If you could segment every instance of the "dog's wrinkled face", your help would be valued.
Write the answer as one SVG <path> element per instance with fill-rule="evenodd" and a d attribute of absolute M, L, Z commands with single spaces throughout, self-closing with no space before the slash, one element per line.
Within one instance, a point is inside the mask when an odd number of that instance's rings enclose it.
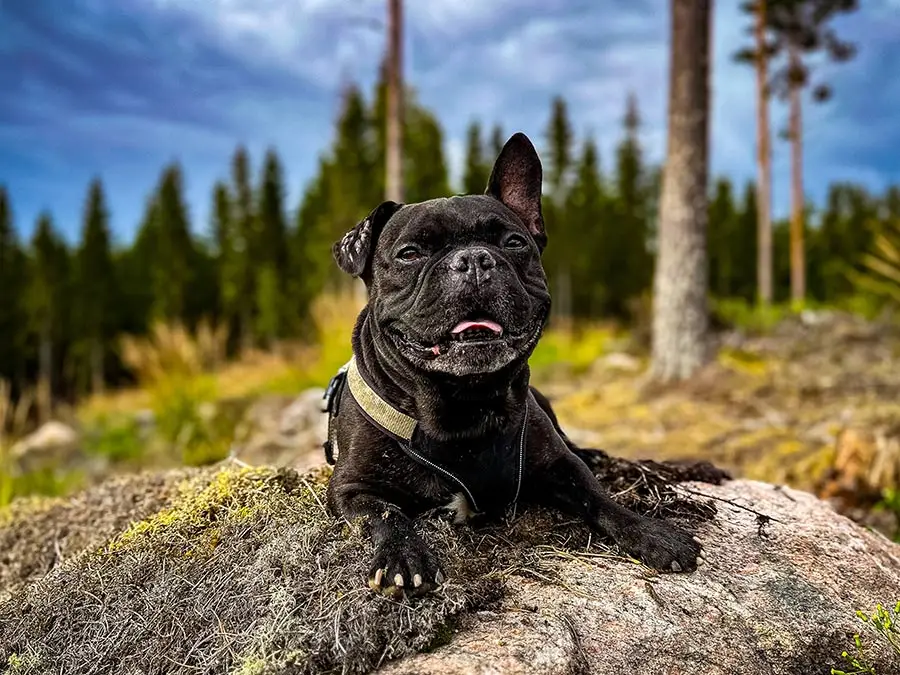
<path fill-rule="evenodd" d="M 364 279 L 369 289 L 370 309 L 378 351 L 391 350 L 417 369 L 457 376 L 488 374 L 527 359 L 535 347 L 548 314 L 550 301 L 540 257 L 546 240 L 540 208 L 541 166 L 534 148 L 525 136 L 518 133 L 508 141 L 496 163 L 485 195 L 451 197 L 402 206 L 389 201 L 381 205 L 334 246 L 335 257 L 343 269 Z"/>

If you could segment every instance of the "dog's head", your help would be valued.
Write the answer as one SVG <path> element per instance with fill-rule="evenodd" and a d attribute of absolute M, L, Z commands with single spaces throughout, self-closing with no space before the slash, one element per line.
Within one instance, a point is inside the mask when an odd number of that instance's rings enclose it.
<path fill-rule="evenodd" d="M 414 204 L 382 203 L 332 247 L 335 258 L 341 269 L 364 280 L 368 288 L 373 339 L 379 352 L 397 355 L 415 369 L 461 377 L 492 373 L 527 360 L 536 345 L 549 312 L 550 298 L 540 256 L 547 241 L 541 210 L 542 169 L 538 155 L 528 138 L 520 133 L 511 137 L 495 162 L 485 194 L 436 199 Z"/>

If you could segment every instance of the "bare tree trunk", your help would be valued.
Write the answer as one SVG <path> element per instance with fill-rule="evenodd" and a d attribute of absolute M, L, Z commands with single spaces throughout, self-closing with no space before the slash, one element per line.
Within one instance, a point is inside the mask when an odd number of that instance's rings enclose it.
<path fill-rule="evenodd" d="M 101 341 L 98 339 L 92 339 L 90 350 L 91 378 L 92 379 L 91 388 L 92 394 L 102 394 L 105 388 L 104 384 L 103 350 Z"/>
<path fill-rule="evenodd" d="M 763 305 L 771 304 L 773 297 L 773 276 L 771 210 L 771 158 L 767 61 L 765 46 L 766 0 L 758 0 L 755 31 L 757 55 L 756 67 L 757 75 L 757 103 L 758 107 L 757 126 L 758 158 L 757 209 L 758 218 L 757 289 L 758 302 Z"/>
<path fill-rule="evenodd" d="M 46 423 L 52 417 L 52 342 L 50 338 L 50 328 L 45 326 L 41 335 L 39 351 L 39 379 L 37 387 L 37 405 L 40 424 Z"/>
<path fill-rule="evenodd" d="M 789 132 L 791 147 L 791 213 L 790 236 L 791 286 L 792 300 L 796 303 L 802 303 L 806 295 L 805 254 L 804 252 L 804 201 L 803 192 L 801 90 L 797 85 L 790 88 Z M 795 46 L 790 46 L 790 55 L 792 70 L 800 57 Z"/>
<path fill-rule="evenodd" d="M 402 0 L 388 0 L 387 118 L 386 141 L 386 199 L 403 203 L 404 196 L 403 173 L 403 140 L 402 136 L 403 122 L 402 36 Z"/>
<path fill-rule="evenodd" d="M 667 153 L 660 204 L 658 257 L 654 285 L 652 353 L 652 376 L 663 381 L 687 379 L 709 361 L 707 296 L 709 275 L 706 249 L 709 115 L 709 86 L 712 0 L 671 0 L 671 31 Z"/>

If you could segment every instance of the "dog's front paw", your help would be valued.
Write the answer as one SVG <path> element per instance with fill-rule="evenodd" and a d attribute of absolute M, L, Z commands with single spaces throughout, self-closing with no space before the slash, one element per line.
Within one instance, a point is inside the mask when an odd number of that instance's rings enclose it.
<path fill-rule="evenodd" d="M 695 570 L 702 560 L 700 543 L 690 534 L 664 521 L 646 518 L 640 520 L 621 531 L 617 539 L 621 547 L 628 553 L 651 567 L 661 571 L 688 572 Z"/>
<path fill-rule="evenodd" d="M 432 591 L 443 583 L 444 579 L 435 555 L 425 543 L 417 537 L 390 539 L 378 547 L 369 573 L 369 585 L 372 590 L 394 597 L 400 597 L 405 593 L 409 595 L 419 595 Z"/>

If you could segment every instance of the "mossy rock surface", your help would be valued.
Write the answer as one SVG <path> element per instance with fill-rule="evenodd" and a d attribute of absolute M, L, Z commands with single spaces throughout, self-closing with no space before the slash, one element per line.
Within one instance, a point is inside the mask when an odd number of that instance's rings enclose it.
<path fill-rule="evenodd" d="M 627 567 L 633 564 L 584 527 L 550 511 L 532 510 L 480 528 L 454 527 L 443 519 L 421 519 L 422 536 L 439 552 L 448 580 L 439 592 L 423 598 L 395 600 L 371 593 L 365 581 L 373 550 L 358 524 L 335 520 L 324 507 L 328 469 L 301 474 L 289 469 L 229 467 L 120 478 L 68 499 L 21 503 L 5 514 L 0 537 L 17 543 L 18 558 L 0 565 L 6 599 L 0 606 L 0 663 L 9 663 L 9 673 L 80 672 L 153 673 L 363 673 L 389 660 L 444 646 L 465 616 L 499 607 L 509 588 L 526 579 L 555 580 L 558 555 L 619 557 Z M 630 487 L 620 498 L 646 513 L 672 515 L 687 527 L 712 517 L 714 508 L 677 495 L 663 478 L 598 454 L 597 470 L 614 486 Z M 48 559 L 46 531 L 57 538 L 69 523 L 65 550 Z"/>

